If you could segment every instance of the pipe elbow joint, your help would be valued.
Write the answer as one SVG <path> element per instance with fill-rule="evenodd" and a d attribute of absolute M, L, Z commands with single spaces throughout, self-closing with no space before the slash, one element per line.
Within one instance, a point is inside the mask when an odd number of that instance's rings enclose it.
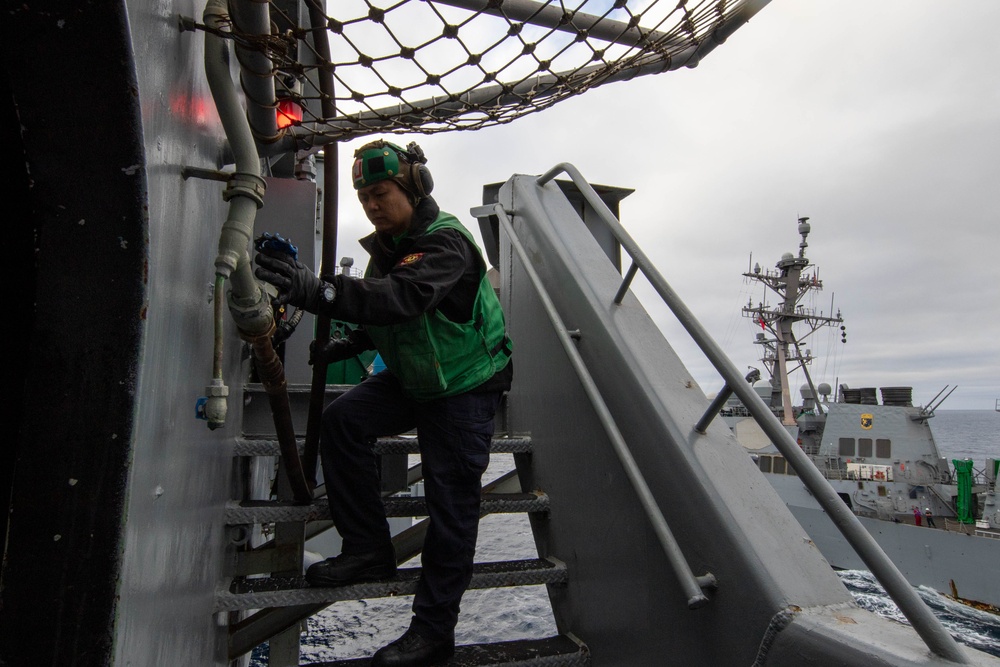
<path fill-rule="evenodd" d="M 270 336 L 275 328 L 273 312 L 267 293 L 262 289 L 257 289 L 254 295 L 243 297 L 237 296 L 231 289 L 228 293 L 228 304 L 231 315 L 242 337 L 249 340 L 264 335 Z"/>

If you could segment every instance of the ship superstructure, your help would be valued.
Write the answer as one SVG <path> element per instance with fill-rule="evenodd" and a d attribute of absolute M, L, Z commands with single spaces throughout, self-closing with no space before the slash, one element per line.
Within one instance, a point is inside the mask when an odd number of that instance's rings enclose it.
<path fill-rule="evenodd" d="M 741 311 L 759 325 L 763 331 L 757 334 L 755 342 L 763 348 L 761 360 L 770 378 L 780 380 L 787 377 L 797 369 L 791 363 L 804 370 L 813 396 L 819 396 L 806 367 L 812 362 L 811 350 L 803 347 L 806 339 L 823 327 L 840 325 L 844 331 L 843 320 L 839 311 L 834 315 L 827 315 L 802 305 L 803 298 L 812 291 L 822 290 L 822 282 L 815 267 L 806 257 L 807 239 L 811 230 L 807 216 L 799 219 L 798 231 L 801 237 L 798 256 L 786 252 L 772 270 L 762 270 L 759 264 L 743 275 L 762 284 L 780 298 L 780 303 L 773 307 L 762 301 L 755 305 L 750 301 Z M 779 414 L 786 425 L 795 425 L 791 393 L 787 381 L 773 381 L 774 396 L 770 400 L 771 406 L 780 407 Z"/>
<path fill-rule="evenodd" d="M 946 387 L 921 408 L 913 405 L 911 387 L 853 388 L 841 384 L 834 396 L 830 384 L 815 382 L 808 368 L 814 357 L 801 343 L 821 327 L 839 326 L 843 342 L 847 337 L 841 314 L 827 315 L 801 305 L 806 294 L 823 288 L 818 272 L 805 255 L 810 226 L 804 217 L 797 224 L 801 239 L 798 256 L 786 252 L 771 271 L 758 266 L 742 275 L 777 295 L 778 304 L 772 308 L 763 301 L 743 307 L 743 314 L 763 330 L 755 334 L 770 380 L 752 378 L 757 392 L 795 437 L 799 446 L 914 585 L 928 585 L 943 593 L 995 609 L 1000 605 L 1000 518 L 996 498 L 997 462 L 988 458 L 980 469 L 971 461 L 948 461 L 940 452 L 929 424 L 936 410 L 955 389 Z M 737 400 L 722 411 L 737 436 L 833 566 L 846 569 L 864 568 L 864 564 L 843 542 L 781 454 L 744 413 Z M 807 378 L 793 407 L 789 376 L 800 368 Z"/>

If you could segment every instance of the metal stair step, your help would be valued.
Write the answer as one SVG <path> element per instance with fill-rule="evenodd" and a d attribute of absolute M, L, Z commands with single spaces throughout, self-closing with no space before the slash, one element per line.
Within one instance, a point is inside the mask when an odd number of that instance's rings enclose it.
<path fill-rule="evenodd" d="M 225 519 L 227 525 L 330 520 L 328 500 L 318 499 L 307 505 L 297 505 L 290 502 L 274 501 L 230 501 L 226 506 Z M 480 511 L 484 514 L 499 513 L 544 512 L 549 510 L 549 497 L 543 492 L 527 493 L 483 493 Z M 427 506 L 425 497 L 390 497 L 383 500 L 387 517 L 410 517 L 427 516 Z"/>
<path fill-rule="evenodd" d="M 470 645 L 457 646 L 455 655 L 446 663 L 447 667 L 551 667 L 586 666 L 591 664 L 589 651 L 585 644 L 573 637 L 565 635 L 559 635 L 540 639 L 532 639 Z M 370 664 L 369 657 L 317 663 L 304 663 L 299 667 L 361 667 Z"/>
<path fill-rule="evenodd" d="M 419 454 L 418 437 L 392 437 L 378 438 L 374 449 L 377 454 Z M 532 449 L 531 437 L 526 436 L 498 436 L 491 439 L 490 453 L 530 453 Z"/>
<path fill-rule="evenodd" d="M 244 437 L 237 438 L 234 452 L 234 456 L 276 456 L 280 454 L 278 440 L 271 438 L 261 438 Z M 420 449 L 417 437 L 394 436 L 378 439 L 374 449 L 376 454 L 418 454 Z M 490 453 L 530 453 L 532 449 L 531 437 L 521 436 L 506 437 L 502 436 L 492 438 L 490 449 Z M 300 454 L 305 440 L 297 439 L 297 444 Z"/>
<path fill-rule="evenodd" d="M 216 591 L 214 612 L 331 603 L 340 601 L 406 595 L 413 595 L 422 568 L 399 569 L 395 577 L 386 581 L 362 583 L 332 588 L 310 587 L 303 577 L 280 577 L 236 579 L 228 591 Z M 475 564 L 470 589 L 565 583 L 567 579 L 566 565 L 555 559 L 529 559 Z"/>

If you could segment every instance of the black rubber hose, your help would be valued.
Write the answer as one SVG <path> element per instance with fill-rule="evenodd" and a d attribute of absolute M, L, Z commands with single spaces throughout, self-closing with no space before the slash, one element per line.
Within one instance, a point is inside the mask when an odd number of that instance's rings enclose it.
<path fill-rule="evenodd" d="M 336 266 L 338 222 L 338 143 L 327 144 L 324 150 L 323 211 L 323 231 L 321 257 L 321 276 L 333 274 Z M 325 363 L 313 364 L 310 400 L 303 457 L 306 479 L 315 485 L 322 412 L 324 408 L 327 368 Z M 318 71 L 321 96 L 321 111 L 324 118 L 334 118 L 336 114 L 332 68 L 320 67 Z M 330 46 L 326 29 L 314 32 L 314 49 L 322 64 L 330 61 Z M 331 322 L 329 317 L 319 315 L 317 319 L 315 348 L 320 349 L 328 342 Z M 327 17 L 321 4 L 309 0 L 310 23 L 314 27 L 326 27 Z"/>

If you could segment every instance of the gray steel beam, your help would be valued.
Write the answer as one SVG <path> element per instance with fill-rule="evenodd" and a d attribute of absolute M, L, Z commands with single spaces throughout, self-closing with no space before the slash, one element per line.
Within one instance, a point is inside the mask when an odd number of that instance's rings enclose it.
<path fill-rule="evenodd" d="M 709 595 L 711 603 L 691 612 L 683 602 L 687 599 L 610 439 L 591 405 L 571 361 L 507 233 L 501 233 L 499 267 L 503 280 L 500 297 L 519 353 L 518 377 L 508 398 L 508 429 L 532 434 L 531 488 L 544 489 L 551 499 L 550 518 L 532 522 L 539 554 L 566 561 L 572 575 L 566 587 L 550 591 L 557 628 L 585 638 L 595 655 L 614 665 L 660 664 L 666 656 L 682 656 L 687 664 L 750 664 L 772 615 L 792 603 L 806 609 L 829 604 L 850 605 L 850 595 L 812 545 L 800 538 L 801 529 L 770 489 L 765 489 L 744 450 L 717 424 L 705 439 L 693 434 L 693 425 L 708 403 L 657 326 L 630 292 L 618 306 L 613 301 L 623 276 L 562 189 L 552 182 L 540 189 L 532 176 L 515 176 L 499 189 L 499 197 L 564 323 L 580 334 L 572 343 L 587 365 L 655 499 L 693 572 L 712 572 L 719 580 L 718 593 Z M 704 642 L 706 627 L 725 633 L 726 642 Z M 608 608 L 615 608 L 614 623 L 608 625 Z"/>
<path fill-rule="evenodd" d="M 695 577 L 681 550 L 648 485 L 597 386 L 575 346 L 573 332 L 568 331 L 546 291 L 515 231 L 502 205 L 497 204 L 494 209 L 504 232 L 508 237 L 512 246 L 518 254 L 558 337 L 573 366 L 578 378 L 593 406 L 635 491 L 687 599 L 687 606 L 691 609 L 696 609 L 708 603 L 708 599 L 702 590 L 702 586 L 714 588 L 716 583 L 714 576 L 709 573 L 700 577 Z"/>
<path fill-rule="evenodd" d="M 652 42 L 666 46 L 680 41 L 676 36 L 660 31 L 638 27 L 630 27 L 627 23 L 578 11 L 574 12 L 565 10 L 562 4 L 540 3 L 533 0 L 505 0 L 501 3 L 496 3 L 491 0 L 434 0 L 435 2 L 490 15 L 504 17 L 538 26 L 575 34 L 585 31 L 587 36 L 609 42 L 631 46 Z"/>
<path fill-rule="evenodd" d="M 878 545 L 772 413 L 688 308 L 601 200 L 574 166 L 563 162 L 536 179 L 538 186 L 543 187 L 558 174 L 565 173 L 569 175 L 588 201 L 601 216 L 624 248 L 708 359 L 742 401 L 767 435 L 796 471 L 807 487 L 899 607 L 929 648 L 936 654 L 957 663 L 967 663 L 967 658 L 957 644 Z"/>
<path fill-rule="evenodd" d="M 362 136 L 375 133 L 411 116 L 414 125 L 421 125 L 431 119 L 442 120 L 459 115 L 473 106 L 500 106 L 520 102 L 530 93 L 533 100 L 541 101 L 564 89 L 568 80 L 585 82 L 591 86 L 629 80 L 639 76 L 657 74 L 685 67 L 693 67 L 770 2 L 770 0 L 749 0 L 718 24 L 709 37 L 671 56 L 653 52 L 629 67 L 607 73 L 596 85 L 586 81 L 604 69 L 606 65 L 595 65 L 568 72 L 540 75 L 524 80 L 511 89 L 502 84 L 478 88 L 465 94 L 457 101 L 446 101 L 447 96 L 434 96 L 417 102 L 407 103 L 327 120 L 320 135 L 307 127 L 298 127 L 266 149 L 270 155 L 291 150 L 316 148 L 340 140 L 345 136 Z"/>

